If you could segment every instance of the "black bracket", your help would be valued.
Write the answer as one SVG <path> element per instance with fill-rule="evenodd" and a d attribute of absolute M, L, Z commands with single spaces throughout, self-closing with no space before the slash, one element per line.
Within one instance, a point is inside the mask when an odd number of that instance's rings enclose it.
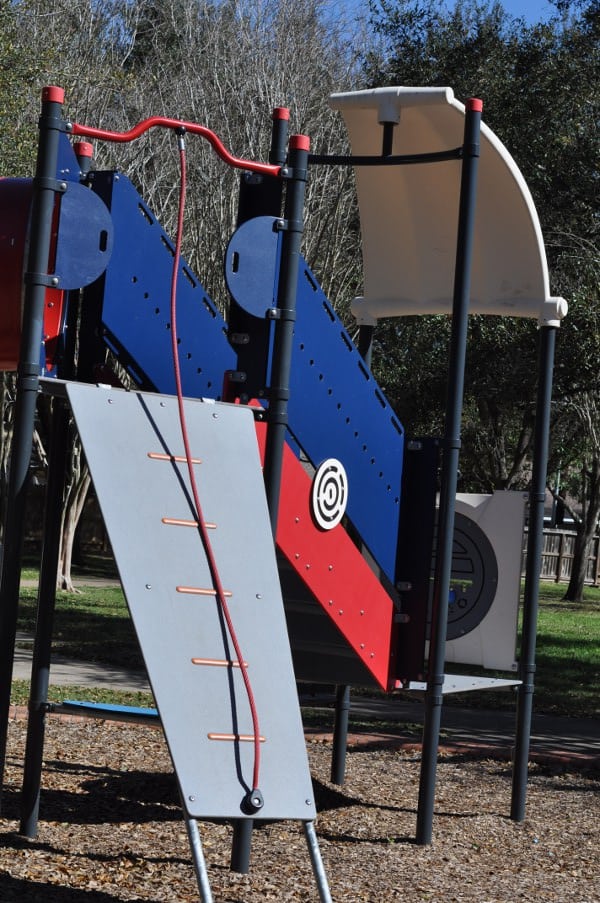
<path fill-rule="evenodd" d="M 60 285 L 60 279 L 57 275 L 53 275 L 38 273 L 26 272 L 23 278 L 25 284 L 40 285 L 52 288 L 58 288 Z"/>
<path fill-rule="evenodd" d="M 287 165 L 280 167 L 279 176 L 281 179 L 288 180 L 295 179 L 301 181 L 307 181 L 308 173 L 307 169 L 301 168 L 297 168 L 295 169 Z"/>
<path fill-rule="evenodd" d="M 35 188 L 51 190 L 61 194 L 66 192 L 68 188 L 68 183 L 64 180 L 58 180 L 54 178 L 44 177 L 34 177 L 33 182 Z"/>
<path fill-rule="evenodd" d="M 52 129 L 67 133 L 72 131 L 72 123 L 65 121 L 63 118 L 55 116 L 42 114 L 38 121 L 39 129 Z"/>
<path fill-rule="evenodd" d="M 282 218 L 277 218 L 274 222 L 273 227 L 275 232 L 281 232 L 286 231 L 293 232 L 293 231 L 301 233 L 303 232 L 303 225 L 302 221 L 294 220 L 290 220 Z"/>
<path fill-rule="evenodd" d="M 296 311 L 288 308 L 273 307 L 266 310 L 265 317 L 268 320 L 275 320 L 273 321 L 285 320 L 289 322 L 295 322 L 296 318 Z"/>

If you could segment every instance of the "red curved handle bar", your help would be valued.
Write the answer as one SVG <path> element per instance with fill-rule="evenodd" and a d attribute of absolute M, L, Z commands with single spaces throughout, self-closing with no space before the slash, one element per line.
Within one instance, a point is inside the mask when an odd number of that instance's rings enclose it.
<path fill-rule="evenodd" d="M 236 157 L 229 152 L 215 133 L 206 127 L 193 123 L 163 117 L 155 116 L 142 121 L 126 132 L 117 132 L 91 127 L 76 123 L 72 124 L 71 131 L 73 135 L 120 143 L 126 143 L 134 140 L 153 127 L 162 127 L 176 129 L 184 128 L 186 132 L 200 135 L 209 142 L 219 157 L 231 167 L 254 172 L 265 175 L 278 176 L 281 169 L 280 165 L 269 164 L 252 161 Z"/>

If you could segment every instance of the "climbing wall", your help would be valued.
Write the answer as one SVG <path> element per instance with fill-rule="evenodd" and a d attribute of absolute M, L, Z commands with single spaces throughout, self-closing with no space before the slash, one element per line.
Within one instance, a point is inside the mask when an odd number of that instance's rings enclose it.
<path fill-rule="evenodd" d="M 254 757 L 252 718 L 241 674 L 216 596 L 193 509 L 175 398 L 70 383 L 67 389 L 119 570 L 187 812 L 193 818 L 244 817 L 243 799 L 251 788 Z M 260 788 L 265 804 L 255 818 L 313 820 L 315 809 L 252 413 L 249 408 L 187 399 L 185 409 L 199 493 L 219 571 L 255 697 L 261 736 Z"/>

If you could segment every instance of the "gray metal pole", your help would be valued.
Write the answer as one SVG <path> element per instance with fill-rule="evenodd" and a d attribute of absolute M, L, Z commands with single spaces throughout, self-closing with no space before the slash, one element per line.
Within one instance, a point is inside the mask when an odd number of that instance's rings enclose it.
<path fill-rule="evenodd" d="M 54 283 L 48 275 L 48 265 L 51 243 L 52 221 L 56 195 L 60 187 L 56 180 L 60 132 L 65 128 L 61 117 L 64 92 L 55 86 L 43 90 L 36 174 L 34 178 L 29 250 L 25 280 L 22 335 L 17 377 L 17 391 L 5 521 L 4 558 L 0 588 L 0 785 L 3 783 L 18 610 L 26 496 L 39 382 L 40 358 L 46 288 Z"/>
<path fill-rule="evenodd" d="M 543 543 L 544 509 L 547 467 L 556 326 L 542 326 L 540 333 L 540 359 L 532 474 L 529 502 L 529 518 L 522 636 L 519 675 L 522 682 L 518 690 L 516 742 L 513 769 L 511 819 L 518 821 L 525 819 L 525 813 L 529 752 L 533 703 L 539 588 Z"/>
<path fill-rule="evenodd" d="M 479 137 L 482 102 L 472 98 L 466 105 L 453 309 L 441 485 L 437 548 L 428 673 L 418 807 L 416 840 L 420 845 L 431 844 L 437 762 L 442 708 L 447 621 L 453 550 L 454 517 L 459 457 L 466 346 L 470 293 L 470 282 L 479 151 Z"/>
<path fill-rule="evenodd" d="M 316 880 L 321 903 L 332 903 L 332 900 L 324 867 L 321 856 L 315 829 L 313 822 L 304 822 L 304 830 L 314 875 Z"/>
<path fill-rule="evenodd" d="M 37 835 L 45 727 L 51 656 L 52 630 L 55 606 L 59 548 L 60 544 L 60 525 L 69 437 L 68 433 L 69 417 L 65 402 L 61 399 L 54 399 L 55 408 L 53 413 L 43 534 L 43 547 L 39 586 L 35 641 L 33 653 L 27 734 L 22 791 L 20 832 L 31 839 Z"/>
<path fill-rule="evenodd" d="M 213 903 L 213 898 L 211 889 L 199 831 L 197 821 L 185 815 L 185 821 L 195 869 L 200 896 L 202 903 Z"/>
<path fill-rule="evenodd" d="M 331 782 L 343 786 L 345 776 L 350 700 L 350 685 L 339 685 L 336 690 L 335 713 L 331 770 Z"/>
<path fill-rule="evenodd" d="M 291 367 L 301 240 L 303 229 L 303 211 L 310 141 L 305 135 L 291 136 L 288 166 L 289 178 L 287 185 L 284 213 L 280 270 L 277 297 L 277 307 L 272 311 L 276 323 L 275 330 L 271 384 L 269 388 L 269 401 L 268 422 L 264 468 L 264 477 L 273 535 L 276 536 L 284 446 L 288 420 L 289 379 Z"/>
<path fill-rule="evenodd" d="M 303 211 L 310 141 L 305 135 L 291 136 L 287 171 L 289 179 L 287 185 L 284 213 L 284 219 L 280 221 L 283 234 L 277 300 L 277 307 L 271 312 L 276 323 L 275 330 L 271 384 L 269 390 L 268 424 L 263 472 L 273 538 L 276 536 L 284 446 L 288 420 L 287 413 L 299 267 L 301 238 L 303 230 Z M 244 874 L 249 871 L 253 819 L 237 819 L 234 823 L 234 831 L 230 866 L 232 870 Z"/>

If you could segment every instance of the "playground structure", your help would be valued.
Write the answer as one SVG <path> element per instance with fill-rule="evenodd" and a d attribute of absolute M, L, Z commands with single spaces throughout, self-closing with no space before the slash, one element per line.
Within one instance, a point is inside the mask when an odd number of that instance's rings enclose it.
<path fill-rule="evenodd" d="M 6 289 L 0 320 L 0 359 L 4 369 L 17 369 L 19 380 L 0 597 L 0 714 L 3 763 L 17 612 L 24 497 L 38 391 L 51 393 L 55 401 L 22 809 L 22 832 L 35 835 L 38 814 L 67 418 L 73 412 L 86 454 L 176 771 L 202 899 L 212 899 L 196 819 L 222 817 L 234 821 L 234 867 L 247 868 L 250 828 L 255 819 L 292 818 L 303 822 L 321 899 L 330 899 L 313 826 L 315 814 L 294 680 L 336 683 L 341 703 L 350 685 L 426 689 L 426 715 L 417 838 L 430 843 L 445 660 L 511 670 L 514 654 L 520 549 L 510 547 L 523 517 L 522 497 L 456 499 L 467 316 L 471 312 L 538 318 L 542 350 L 533 473 L 512 815 L 523 819 L 535 650 L 535 628 L 554 336 L 567 305 L 550 297 L 544 247 L 533 203 L 513 160 L 481 120 L 481 102 L 457 103 L 449 89 L 381 89 L 332 97 L 345 118 L 354 151 L 351 157 L 312 156 L 306 136 L 287 136 L 287 110 L 275 112 L 269 164 L 234 158 L 207 127 L 153 117 L 123 135 L 65 121 L 60 88 L 44 91 L 37 171 L 34 180 L 1 180 L 2 224 L 13 240 L 0 249 Z M 197 134 L 242 173 L 239 223 L 224 256 L 231 301 L 227 322 L 214 305 L 173 243 L 129 180 L 117 172 L 89 172 L 91 146 L 80 138 L 129 142 L 155 126 L 175 131 L 185 178 L 185 141 Z M 371 335 L 378 318 L 416 313 L 453 313 L 445 435 L 441 441 L 409 440 L 369 368 Z M 359 352 L 300 253 L 304 185 L 313 165 L 355 165 L 363 236 L 364 296 L 353 307 L 361 329 Z M 127 371 L 136 390 L 112 388 L 102 364 L 106 347 Z M 484 522 L 504 525 L 504 534 L 490 540 Z M 440 513 L 436 514 L 437 476 L 441 464 Z M 456 573 L 457 559 L 471 570 Z"/>

